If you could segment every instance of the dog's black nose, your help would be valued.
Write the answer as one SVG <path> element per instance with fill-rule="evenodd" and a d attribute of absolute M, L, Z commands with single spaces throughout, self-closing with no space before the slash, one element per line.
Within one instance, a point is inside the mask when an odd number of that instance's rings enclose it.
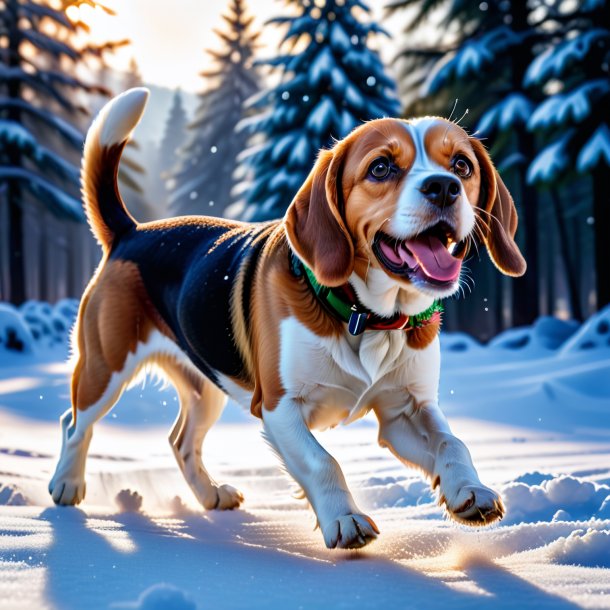
<path fill-rule="evenodd" d="M 461 182 L 456 178 L 449 175 L 434 175 L 425 179 L 419 190 L 421 191 L 429 202 L 437 206 L 442 207 L 449 206 L 455 203 L 459 196 L 461 191 Z"/>

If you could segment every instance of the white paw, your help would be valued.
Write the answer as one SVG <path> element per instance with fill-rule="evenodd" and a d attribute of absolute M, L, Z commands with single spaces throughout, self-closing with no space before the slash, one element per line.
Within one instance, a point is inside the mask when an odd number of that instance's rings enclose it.
<path fill-rule="evenodd" d="M 459 522 L 467 525 L 476 526 L 482 526 L 487 525 L 503 518 L 505 512 L 505 508 L 499 495 L 491 489 L 481 484 L 469 485 L 461 487 L 455 497 L 450 500 L 444 496 L 441 496 L 441 501 L 445 503 L 447 511 L 450 517 Z"/>
<path fill-rule="evenodd" d="M 67 477 L 54 477 L 49 484 L 48 490 L 55 504 L 64 505 L 77 505 L 84 500 L 86 492 L 86 483 L 84 479 Z"/>
<path fill-rule="evenodd" d="M 340 517 L 321 528 L 324 538 L 325 543 L 328 548 L 340 548 L 351 549 L 360 548 L 366 545 L 376 538 L 379 533 L 379 529 L 371 518 L 362 514 L 349 514 Z"/>
<path fill-rule="evenodd" d="M 244 496 L 240 491 L 229 485 L 225 484 L 217 487 L 214 485 L 213 490 L 214 493 L 210 493 L 204 502 L 202 502 L 203 506 L 208 510 L 231 510 L 239 507 L 244 500 Z"/>

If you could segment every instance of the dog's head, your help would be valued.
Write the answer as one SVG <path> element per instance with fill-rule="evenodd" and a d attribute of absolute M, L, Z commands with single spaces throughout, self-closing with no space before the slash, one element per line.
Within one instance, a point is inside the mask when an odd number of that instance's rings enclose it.
<path fill-rule="evenodd" d="M 481 143 L 455 124 L 439 117 L 411 121 L 381 119 L 364 124 L 329 150 L 322 151 L 312 171 L 286 213 L 285 223 L 290 244 L 299 256 L 313 271 L 320 283 L 329 286 L 337 286 L 347 281 L 354 272 L 364 280 L 371 268 L 383 271 L 387 277 L 404 289 L 436 297 L 446 297 L 458 289 L 462 261 L 473 239 L 485 245 L 493 262 L 502 273 L 518 277 L 525 272 L 526 264 L 514 240 L 517 224 L 517 216 L 514 202 Z"/>

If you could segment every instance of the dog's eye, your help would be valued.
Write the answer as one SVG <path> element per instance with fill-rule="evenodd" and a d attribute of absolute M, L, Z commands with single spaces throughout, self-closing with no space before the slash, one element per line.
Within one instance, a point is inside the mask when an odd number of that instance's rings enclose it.
<path fill-rule="evenodd" d="M 385 157 L 381 157 L 374 160 L 369 167 L 368 171 L 368 175 L 372 177 L 376 180 L 381 181 L 385 179 L 389 176 L 392 171 L 391 163 Z"/>
<path fill-rule="evenodd" d="M 470 161 L 465 157 L 460 155 L 455 158 L 453 164 L 453 169 L 456 175 L 462 178 L 467 178 L 471 176 L 473 171 L 473 167 Z"/>

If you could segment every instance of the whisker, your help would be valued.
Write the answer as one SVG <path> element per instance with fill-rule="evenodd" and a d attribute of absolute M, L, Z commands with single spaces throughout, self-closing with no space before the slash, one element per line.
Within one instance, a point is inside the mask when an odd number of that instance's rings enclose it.
<path fill-rule="evenodd" d="M 448 121 L 451 121 L 453 116 L 454 111 L 455 112 L 457 105 L 459 101 L 459 98 L 455 98 L 452 110 L 451 111 L 449 118 L 448 116 Z"/>
<path fill-rule="evenodd" d="M 448 132 L 449 131 L 452 120 L 453 115 L 459 101 L 459 98 L 455 98 L 454 104 L 452 110 L 448 119 L 449 122 L 444 133 L 442 142 L 443 146 L 446 144 L 446 140 Z"/>
<path fill-rule="evenodd" d="M 455 122 L 456 125 L 460 125 L 460 123 L 469 112 L 469 110 L 467 107 L 466 109 L 462 116 L 456 121 Z"/>

